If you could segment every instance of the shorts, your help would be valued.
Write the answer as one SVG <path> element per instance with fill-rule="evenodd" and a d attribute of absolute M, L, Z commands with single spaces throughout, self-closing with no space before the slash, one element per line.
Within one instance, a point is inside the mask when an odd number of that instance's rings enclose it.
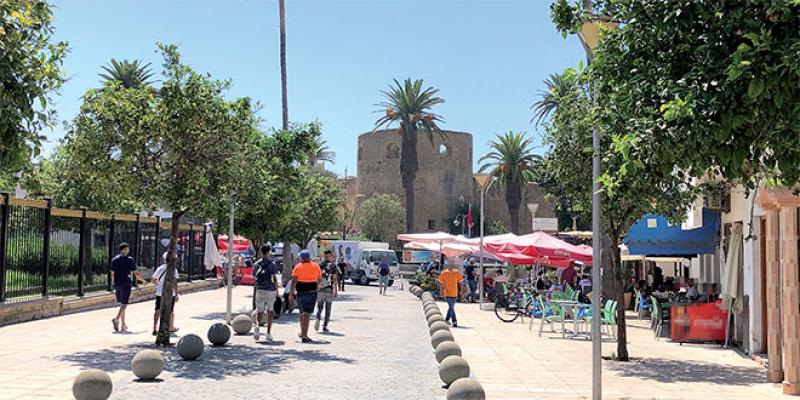
<path fill-rule="evenodd" d="M 156 296 L 155 299 L 155 310 L 158 311 L 161 309 L 161 302 L 162 296 Z M 174 311 L 174 306 L 175 304 L 174 299 L 174 295 L 173 298 L 173 302 L 171 306 L 171 310 Z"/>
<path fill-rule="evenodd" d="M 266 290 L 257 290 L 255 296 L 255 303 L 256 309 L 258 313 L 262 313 L 266 310 L 271 312 L 273 310 L 277 295 L 277 292 L 273 290 L 270 291 Z"/>
<path fill-rule="evenodd" d="M 305 313 L 309 314 L 313 313 L 316 304 L 317 296 L 317 291 L 307 291 L 305 292 L 297 292 L 297 307 L 300 309 L 301 313 Z"/>
<path fill-rule="evenodd" d="M 388 286 L 390 280 L 390 276 L 388 275 L 380 275 L 379 278 L 381 284 L 387 286 Z"/>
<path fill-rule="evenodd" d="M 131 286 L 115 286 L 115 295 L 117 303 L 126 305 L 130 303 L 129 302 L 131 291 Z"/>

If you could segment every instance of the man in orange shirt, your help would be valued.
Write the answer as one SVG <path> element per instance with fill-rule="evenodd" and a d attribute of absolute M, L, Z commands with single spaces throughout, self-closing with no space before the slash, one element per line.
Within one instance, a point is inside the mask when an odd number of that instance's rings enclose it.
<path fill-rule="evenodd" d="M 448 310 L 446 316 L 446 322 L 450 323 L 452 320 L 452 326 L 457 328 L 457 320 L 454 307 L 457 299 L 460 285 L 464 278 L 458 269 L 454 268 L 452 264 L 447 263 L 446 268 L 438 277 L 442 290 L 442 295 L 446 300 L 448 304 Z"/>
<path fill-rule="evenodd" d="M 318 285 L 322 277 L 320 265 L 310 260 L 310 252 L 306 250 L 300 251 L 301 262 L 296 265 L 292 272 L 292 281 L 290 299 L 296 299 L 296 303 L 301 312 L 300 321 L 300 325 L 301 331 L 299 335 L 303 343 L 308 343 L 312 341 L 308 336 L 310 315 L 314 310 L 317 298 L 317 293 Z"/>

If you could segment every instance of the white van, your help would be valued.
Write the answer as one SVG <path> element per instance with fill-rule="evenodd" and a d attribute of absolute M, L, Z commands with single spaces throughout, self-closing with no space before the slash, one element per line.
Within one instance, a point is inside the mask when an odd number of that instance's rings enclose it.
<path fill-rule="evenodd" d="M 399 264 L 397 256 L 395 252 L 389 249 L 388 243 L 381 242 L 341 241 L 332 241 L 332 250 L 336 256 L 337 262 L 342 259 L 347 265 L 347 278 L 350 278 L 353 283 L 367 286 L 369 282 L 378 280 L 378 267 L 384 258 L 390 266 L 391 274 L 389 285 L 391 286 L 395 278 L 399 276 Z"/>

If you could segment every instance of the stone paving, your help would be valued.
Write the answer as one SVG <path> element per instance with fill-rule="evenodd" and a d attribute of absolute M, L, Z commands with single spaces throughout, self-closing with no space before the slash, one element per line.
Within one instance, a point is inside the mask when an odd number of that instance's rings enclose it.
<path fill-rule="evenodd" d="M 110 319 L 116 311 L 109 309 L 96 310 L 0 328 L 0 365 L 4 366 L 0 379 L 0 399 L 71 398 L 72 381 L 79 371 L 86 368 L 98 368 L 110 373 L 114 383 L 113 399 L 159 399 L 262 398 L 266 396 L 281 399 L 441 399 L 445 397 L 419 301 L 406 291 L 390 290 L 388 296 L 379 296 L 377 287 L 347 286 L 347 290 L 334 303 L 330 334 L 311 334 L 317 344 L 301 344 L 298 336 L 297 314 L 281 317 L 273 328 L 274 343 L 255 343 L 252 336 L 234 336 L 225 348 L 207 348 L 199 361 L 185 362 L 180 360 L 174 349 L 161 350 L 167 363 L 158 383 L 137 382 L 130 370 L 130 361 L 138 350 L 152 347 L 152 302 L 133 304 L 128 309 L 129 334 L 113 334 Z M 182 295 L 177 305 L 176 323 L 181 334 L 196 333 L 206 341 L 206 329 L 214 322 L 224 319 L 225 289 Z M 251 287 L 237 287 L 234 291 L 234 310 L 250 309 Z"/>
<path fill-rule="evenodd" d="M 498 320 L 492 311 L 480 311 L 477 304 L 457 304 L 457 311 L 459 326 L 452 331 L 473 373 L 486 390 L 488 399 L 589 399 L 591 387 L 591 341 L 563 339 L 560 333 L 549 333 L 547 326 L 542 337 L 538 336 L 539 320 L 535 320 L 533 331 L 529 331 L 527 317 L 524 322 L 504 323 Z M 766 383 L 766 370 L 756 362 L 734 351 L 715 345 L 677 344 L 665 339 L 656 341 L 649 327 L 649 321 L 638 321 L 629 316 L 629 353 L 637 360 L 626 363 L 603 360 L 603 399 L 736 399 L 783 399 L 780 385 Z M 616 344 L 609 340 L 603 346 L 603 355 L 609 358 L 616 349 Z M 447 304 L 439 303 L 443 313 Z"/>

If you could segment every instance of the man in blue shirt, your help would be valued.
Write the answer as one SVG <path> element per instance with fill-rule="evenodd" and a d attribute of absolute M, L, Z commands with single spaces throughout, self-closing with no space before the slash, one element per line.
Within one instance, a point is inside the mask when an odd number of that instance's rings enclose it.
<path fill-rule="evenodd" d="M 116 299 L 120 306 L 116 317 L 111 320 L 115 331 L 127 331 L 127 326 L 125 322 L 125 313 L 130 297 L 132 285 L 130 274 L 133 272 L 137 280 L 143 284 L 147 283 L 137 270 L 136 263 L 133 257 L 129 256 L 129 245 L 123 242 L 118 246 L 119 254 L 112 259 L 110 268 L 111 278 L 114 284 Z"/>
<path fill-rule="evenodd" d="M 254 338 L 257 342 L 260 338 L 260 334 L 259 330 L 263 316 L 266 310 L 267 318 L 267 330 L 266 337 L 267 341 L 272 341 L 271 330 L 273 319 L 273 314 L 274 306 L 277 296 L 278 281 L 277 277 L 278 271 L 276 264 L 272 261 L 270 257 L 272 249 L 269 245 L 261 245 L 262 259 L 255 263 L 253 268 L 255 281 L 254 285 L 256 289 L 255 294 L 255 303 L 257 312 L 254 331 Z"/>
<path fill-rule="evenodd" d="M 464 275 L 466 279 L 469 290 L 469 294 L 466 300 L 471 303 L 475 301 L 477 289 L 476 274 L 475 272 L 476 268 L 476 260 L 473 258 L 471 258 L 467 261 L 465 261 L 464 271 Z"/>

